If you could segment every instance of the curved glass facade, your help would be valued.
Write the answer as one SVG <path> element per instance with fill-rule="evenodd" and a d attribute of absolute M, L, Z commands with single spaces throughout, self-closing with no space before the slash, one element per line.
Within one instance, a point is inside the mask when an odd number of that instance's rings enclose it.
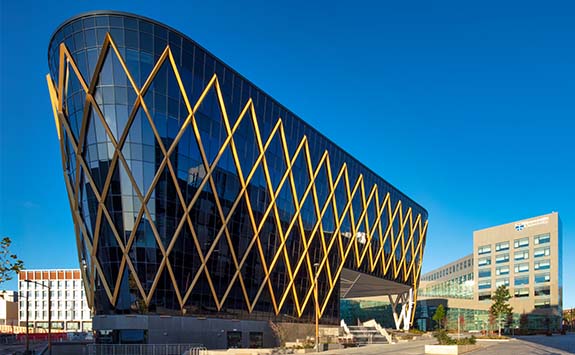
<path fill-rule="evenodd" d="M 64 23 L 51 38 L 48 56 L 50 71 L 48 81 L 61 145 L 64 174 L 75 224 L 79 253 L 88 299 L 96 314 L 145 314 L 204 315 L 234 318 L 310 321 L 314 316 L 314 279 L 317 274 L 318 304 L 323 323 L 339 322 L 339 276 L 343 267 L 412 286 L 418 283 L 427 222 L 426 211 L 188 37 L 155 21 L 124 13 L 97 12 L 78 16 Z"/>

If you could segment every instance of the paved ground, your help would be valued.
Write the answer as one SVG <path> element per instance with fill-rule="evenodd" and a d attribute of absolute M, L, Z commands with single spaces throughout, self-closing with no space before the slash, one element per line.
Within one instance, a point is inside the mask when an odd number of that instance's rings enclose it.
<path fill-rule="evenodd" d="M 483 347 L 468 354 L 471 355 L 506 355 L 510 354 L 525 355 L 562 355 L 575 354 L 575 332 L 564 336 L 556 335 L 550 337 L 544 336 L 531 336 L 519 337 L 506 342 L 480 342 Z M 405 343 L 393 344 L 382 344 L 370 345 L 362 347 L 328 351 L 320 353 L 323 355 L 378 355 L 383 354 L 406 355 L 424 355 L 424 344 L 432 344 L 436 343 L 435 339 L 425 339 Z M 14 346 L 0 345 L 0 355 L 7 354 L 11 354 L 19 350 L 23 350 L 23 346 Z M 34 344 L 34 346 L 40 347 L 44 344 Z"/>
<path fill-rule="evenodd" d="M 509 348 L 519 346 L 524 350 L 519 350 L 523 353 L 538 354 L 575 354 L 575 333 L 569 333 L 566 335 L 558 335 L 548 336 L 542 335 L 530 336 L 516 337 L 516 341 L 517 345 L 509 343 Z M 500 355 L 504 353 L 496 353 Z M 515 350 L 509 350 L 511 351 L 515 352 Z"/>
<path fill-rule="evenodd" d="M 22 354 L 25 350 L 25 345 L 23 344 L 15 344 L 9 345 L 4 344 L 0 345 L 0 355 L 5 355 L 17 353 L 22 352 Z M 44 342 L 41 342 L 37 343 L 30 343 L 30 349 L 33 350 L 39 351 L 45 347 L 46 343 Z"/>
<path fill-rule="evenodd" d="M 386 354 L 409 355 L 418 355 L 424 353 L 424 345 L 437 343 L 435 339 L 426 339 L 424 340 L 419 340 L 405 343 L 391 344 L 376 344 L 353 348 L 327 351 L 320 354 L 325 355 L 373 355 Z"/>
<path fill-rule="evenodd" d="M 507 355 L 511 354 L 530 355 L 560 355 L 575 354 L 575 332 L 564 336 L 556 335 L 550 337 L 544 336 L 531 336 L 519 337 L 506 342 L 480 342 L 482 348 L 468 353 L 474 355 Z M 370 345 L 363 347 L 329 351 L 321 354 L 338 355 L 373 355 L 386 354 L 409 355 L 424 355 L 424 344 L 435 344 L 435 339 L 427 339 L 407 343 Z"/>

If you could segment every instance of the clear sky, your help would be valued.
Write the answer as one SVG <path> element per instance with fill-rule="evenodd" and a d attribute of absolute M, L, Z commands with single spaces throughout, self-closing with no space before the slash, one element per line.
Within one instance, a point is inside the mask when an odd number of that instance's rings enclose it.
<path fill-rule="evenodd" d="M 129 11 L 159 20 L 190 36 L 426 208 L 429 212 L 429 227 L 423 267 L 425 272 L 472 252 L 472 231 L 557 210 L 564 223 L 564 308 L 575 307 L 575 138 L 575 4 L 571 1 L 340 1 L 277 1 L 261 0 L 221 2 L 213 1 L 37 1 L 1 1 L 0 105 L 0 234 L 14 238 L 14 250 L 30 268 L 78 267 L 73 226 L 62 175 L 59 149 L 46 84 L 48 41 L 53 30 L 67 18 L 87 10 L 106 9 Z M 2 287 L 15 288 L 14 281 Z"/>

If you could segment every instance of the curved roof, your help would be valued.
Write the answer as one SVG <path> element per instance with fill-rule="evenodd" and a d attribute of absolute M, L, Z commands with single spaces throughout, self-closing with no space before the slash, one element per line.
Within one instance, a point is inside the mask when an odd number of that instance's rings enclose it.
<path fill-rule="evenodd" d="M 50 38 L 50 45 L 54 39 L 54 36 L 63 28 L 70 23 L 84 17 L 99 15 L 116 15 L 120 16 L 131 17 L 149 22 L 156 25 L 163 27 L 168 30 L 176 33 L 200 48 L 210 55 L 251 85 L 272 99 L 275 103 L 286 111 L 290 113 L 313 131 L 335 147 L 347 155 L 349 159 L 353 160 L 364 169 L 368 171 L 376 177 L 381 180 L 402 195 L 402 200 L 406 199 L 412 204 L 422 209 L 428 219 L 428 211 L 422 206 L 393 185 L 340 146 L 322 133 L 299 116 L 282 104 L 271 95 L 265 91 L 234 69 L 211 52 L 183 33 L 165 24 L 150 18 L 143 16 L 127 12 L 112 10 L 95 10 L 84 12 L 69 18 L 62 23 L 52 34 Z"/>

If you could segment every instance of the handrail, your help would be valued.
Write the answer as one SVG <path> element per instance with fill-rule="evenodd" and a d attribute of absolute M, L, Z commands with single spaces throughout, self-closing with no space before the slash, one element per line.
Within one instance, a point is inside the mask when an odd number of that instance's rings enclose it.
<path fill-rule="evenodd" d="M 343 329 L 347 336 L 352 335 L 350 330 L 349 329 L 347 325 L 343 319 L 341 319 L 340 325 Z"/>
<path fill-rule="evenodd" d="M 371 319 L 371 320 L 361 323 L 365 326 L 374 327 L 381 335 L 385 337 L 389 344 L 394 344 L 392 335 L 388 333 L 386 329 L 382 327 L 381 326 L 375 319 Z"/>

